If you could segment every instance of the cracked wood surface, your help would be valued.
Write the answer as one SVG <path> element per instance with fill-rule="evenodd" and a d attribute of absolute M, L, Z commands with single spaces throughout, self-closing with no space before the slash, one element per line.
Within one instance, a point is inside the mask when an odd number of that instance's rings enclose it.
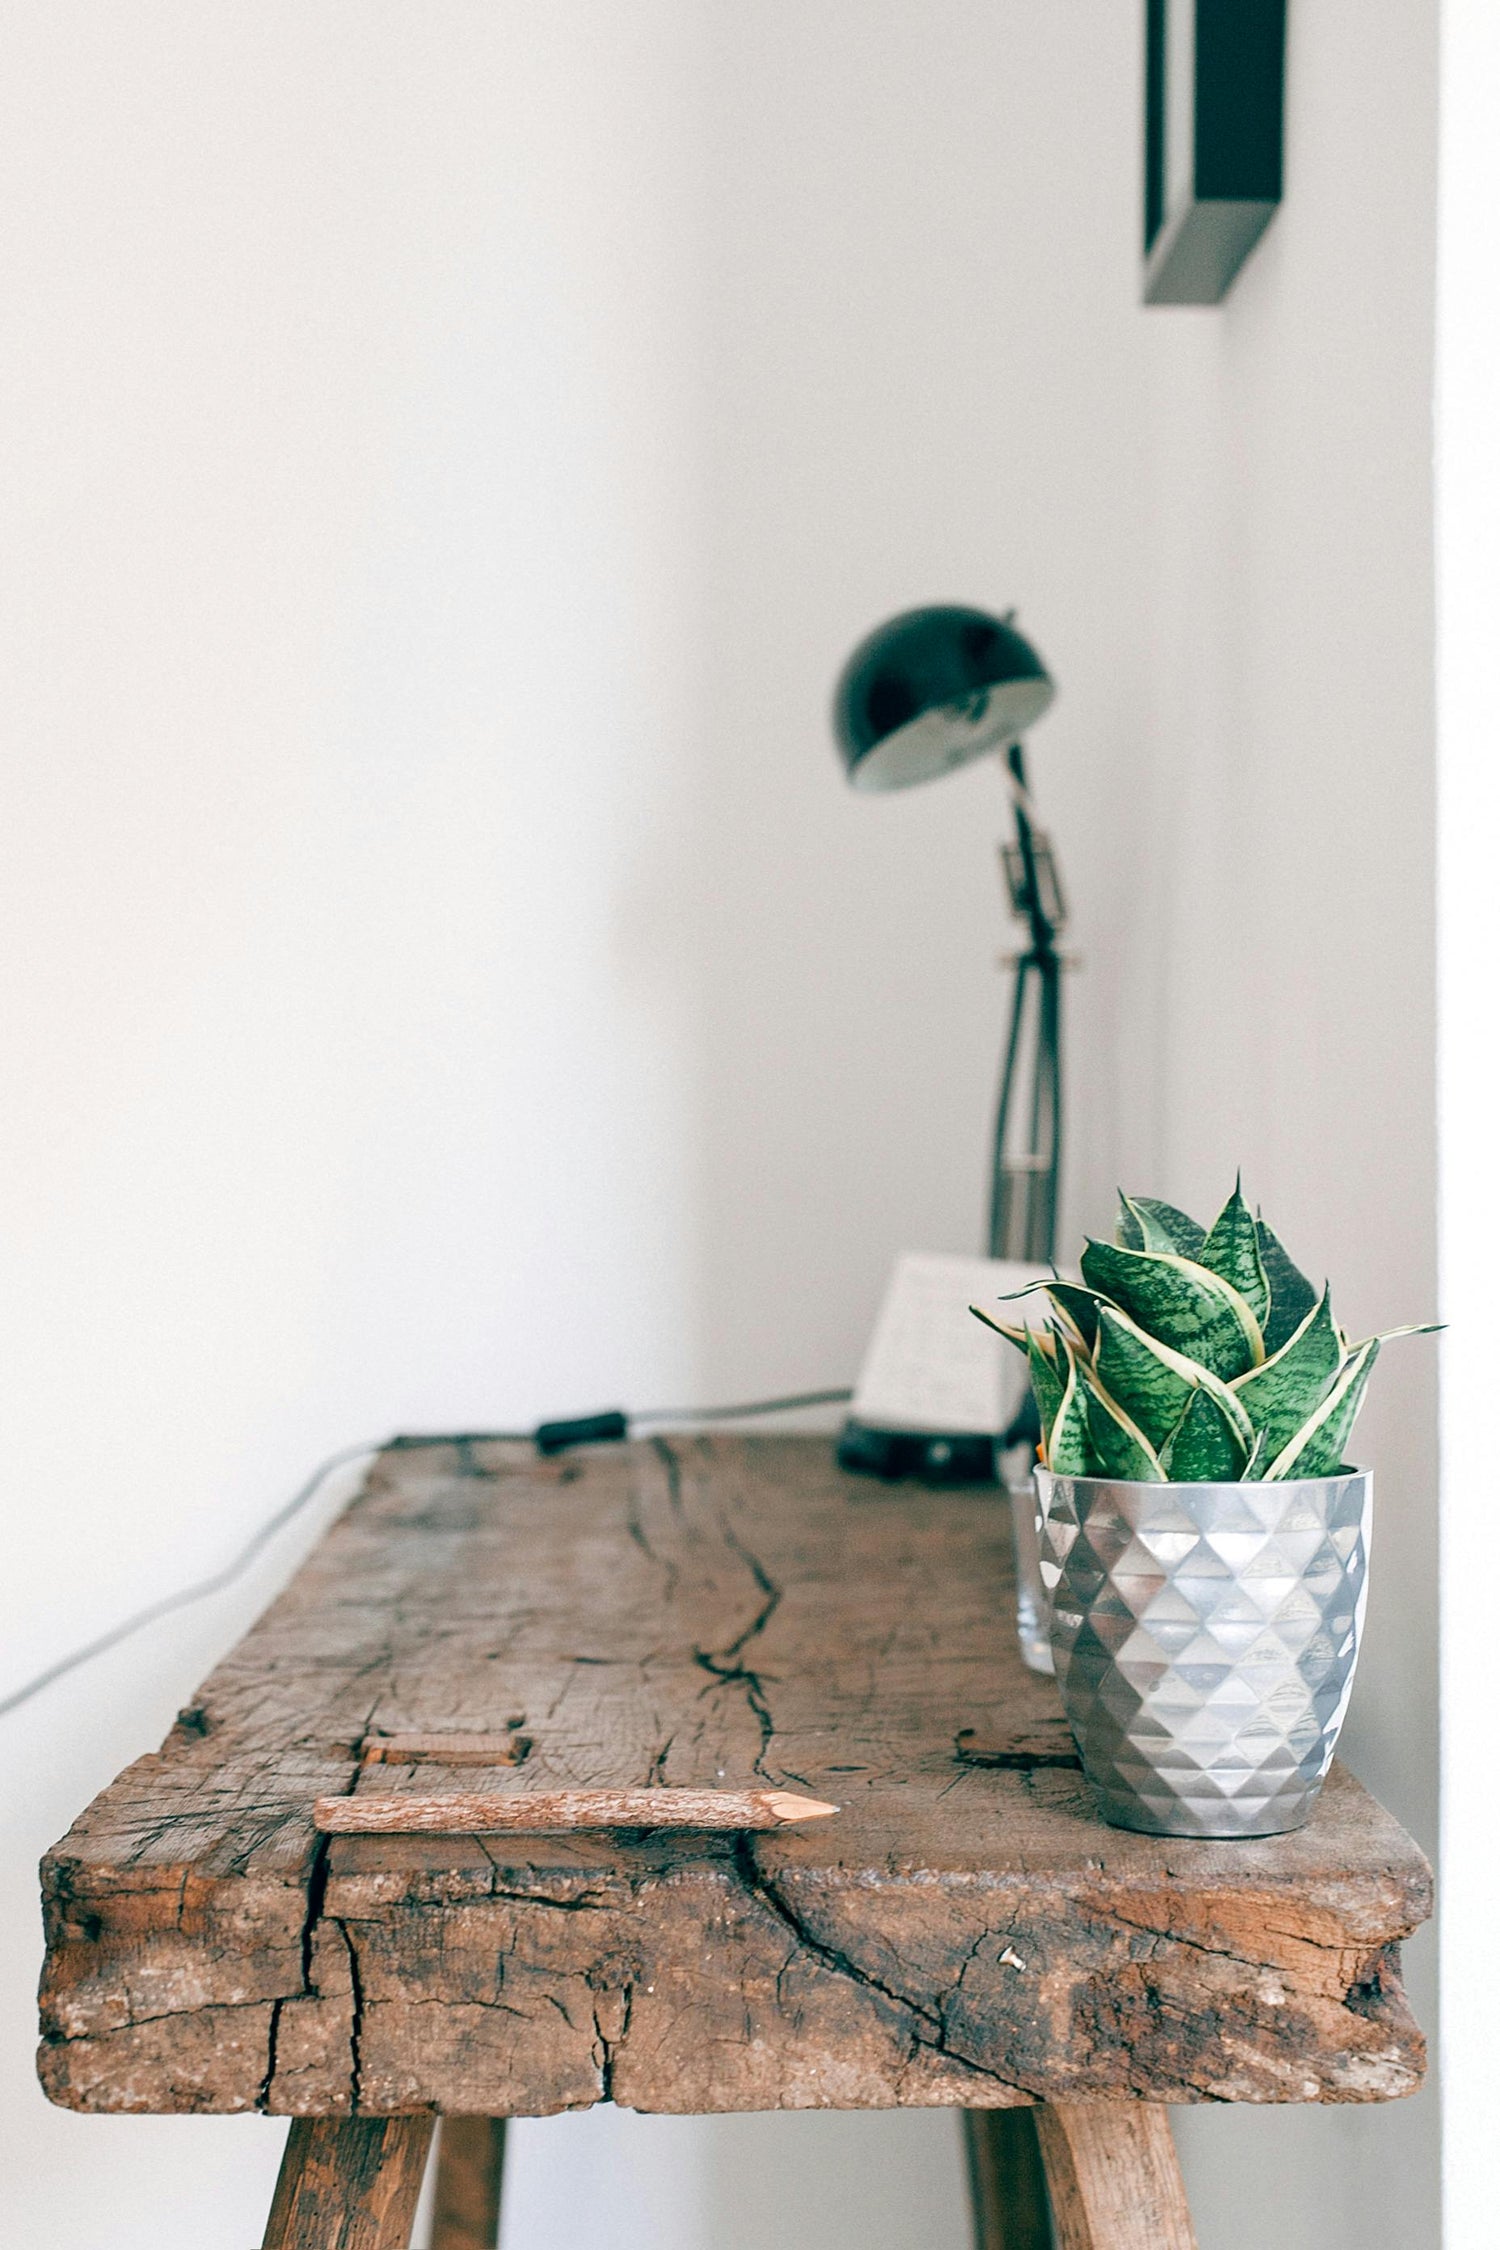
<path fill-rule="evenodd" d="M 1090 2100 L 1354 2101 L 1392 2098 L 1420 2082 L 1424 2048 L 1399 1984 L 1399 1942 L 1430 1910 L 1426 1863 L 1398 1825 L 1340 1767 L 1299 1835 L 1241 1844 L 1150 1839 L 1099 1822 L 1049 1682 L 1025 1672 L 1016 1653 L 1006 1511 L 991 1492 L 930 1493 L 844 1477 L 824 1440 L 698 1436 L 614 1447 L 546 1462 L 514 1444 L 393 1447 L 272 1608 L 210 1678 L 165 1743 L 106 1790 L 44 1862 L 43 2082 L 54 2101 L 94 2111 L 531 2115 L 613 2100 L 652 2111 Z M 367 1736 L 500 1737 L 485 1791 L 660 1786 L 799 1788 L 841 1804 L 839 1819 L 760 1836 L 318 1837 L 313 1800 L 348 1791 L 473 1792 L 474 1763 L 359 1763 Z"/>

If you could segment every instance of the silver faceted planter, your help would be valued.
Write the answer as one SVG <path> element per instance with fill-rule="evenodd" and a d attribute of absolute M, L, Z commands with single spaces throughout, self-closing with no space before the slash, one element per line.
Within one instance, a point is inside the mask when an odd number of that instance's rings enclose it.
<path fill-rule="evenodd" d="M 1105 1818 L 1119 1827 L 1178 1836 L 1246 1838 L 1293 1830 L 1307 1820 L 1331 1761 L 1351 1690 L 1366 1599 L 1373 1478 L 1363 1469 L 1298 1482 L 1144 1483 L 1054 1475 L 1037 1469 L 1042 1577 L 1051 1601 L 1051 1643 L 1066 1714 Z"/>

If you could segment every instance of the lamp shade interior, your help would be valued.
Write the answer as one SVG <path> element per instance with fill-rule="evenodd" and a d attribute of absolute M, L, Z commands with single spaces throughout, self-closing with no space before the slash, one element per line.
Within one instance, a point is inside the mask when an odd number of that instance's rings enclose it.
<path fill-rule="evenodd" d="M 1013 742 L 1047 709 L 1056 690 L 1037 652 L 1010 622 L 972 608 L 946 605 L 908 611 L 880 626 L 857 647 L 844 669 L 835 692 L 834 729 L 853 786 L 870 792 L 912 786 Z"/>

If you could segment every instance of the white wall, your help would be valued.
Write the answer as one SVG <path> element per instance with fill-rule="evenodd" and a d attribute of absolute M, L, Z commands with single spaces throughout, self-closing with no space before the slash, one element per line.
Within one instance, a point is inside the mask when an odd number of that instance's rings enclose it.
<path fill-rule="evenodd" d="M 6 1681 L 225 1555 L 332 1446 L 399 1427 L 502 1424 L 580 1402 L 691 1391 L 690 1030 L 685 972 L 638 927 L 654 861 L 678 847 L 698 645 L 702 393 L 696 272 L 702 105 L 695 8 L 638 6 L 64 5 L 6 9 L 0 201 L 6 215 L 3 337 L 4 627 L 5 1383 Z M 47 2110 L 32 2083 L 37 1854 L 104 1779 L 145 1746 L 286 1570 L 311 1526 L 237 1591 L 125 1648 L 8 1724 L 1 2111 L 6 2238 L 72 2250 L 246 2250 L 263 2220 L 284 2127 L 260 2121 L 78 2119 Z"/>
<path fill-rule="evenodd" d="M 1056 830 L 1088 972 L 1068 994 L 1078 1069 L 1069 1128 L 1076 1219 L 1112 1176 L 1114 1130 L 1093 1089 L 1125 1075 L 1111 950 L 1133 887 L 1117 845 L 1130 831 L 1149 668 L 1139 559 L 1147 484 L 1141 440 L 1148 368 L 1137 291 L 1138 44 L 1132 9 L 1039 9 L 1020 0 L 820 6 L 773 0 L 753 9 L 713 9 L 711 224 L 707 734 L 699 773 L 702 924 L 716 938 L 699 967 L 700 1202 L 697 1229 L 705 1380 L 721 1390 L 770 1348 L 777 1379 L 853 1365 L 894 1245 L 978 1248 L 1005 986 L 995 956 L 1015 938 L 1000 904 L 995 841 L 1009 816 L 998 772 L 986 762 L 921 791 L 851 798 L 827 740 L 832 676 L 846 651 L 881 616 L 928 599 L 1015 602 L 1062 685 L 1032 748 L 1042 814 Z"/>
<path fill-rule="evenodd" d="M 1150 817 L 1137 914 L 1123 926 L 1132 1019 L 1149 1064 L 1119 1090 L 1121 1162 L 1207 1212 L 1233 1163 L 1314 1272 L 1332 1275 L 1340 1317 L 1356 1332 L 1431 1317 L 1435 1307 L 1431 424 L 1436 14 L 1428 0 L 1393 0 L 1372 13 L 1313 0 L 1290 10 L 1286 202 L 1221 310 L 1154 315 L 1153 519 L 1146 546 L 1156 590 Z M 1187 2113 L 1180 2138 L 1212 2250 L 1430 2244 L 1437 2240 L 1435 2091 L 1391 2110 Z M 1358 1442 L 1377 1472 L 1377 1524 L 1368 1633 L 1343 1754 L 1431 1851 L 1436 1837 L 1434 1346 L 1426 1340 L 1390 1346 L 1379 1367 Z M 1408 1986 L 1420 2019 L 1434 2028 L 1434 1944 L 1429 1931 L 1407 1948 Z"/>
<path fill-rule="evenodd" d="M 1500 442 L 1493 403 L 1500 352 L 1500 291 L 1492 234 L 1500 177 L 1493 108 L 1500 79 L 1500 16 L 1483 0 L 1444 0 L 1438 331 L 1438 668 L 1441 1263 L 1446 1319 L 1442 1403 L 1443 1505 L 1443 1887 L 1444 2242 L 1448 2250 L 1490 2250 L 1500 2201 L 1500 2140 L 1493 2122 L 1500 2047 L 1482 1963 L 1492 1938 L 1500 1818 L 1493 1784 L 1493 1631 L 1488 1560 L 1494 1534 L 1491 1420 L 1493 1389 L 1486 1363 L 1491 1284 L 1488 1232 L 1495 1194 L 1496 1042 L 1495 968 L 1500 956 L 1500 798 L 1495 751 L 1493 653 L 1500 589 Z"/>
<path fill-rule="evenodd" d="M 228 1551 L 320 1454 L 351 1436 L 838 1379 L 851 1371 L 892 1251 L 976 1243 L 999 1014 L 998 782 L 986 771 L 884 802 L 846 794 L 825 731 L 830 679 L 852 640 L 888 609 L 931 597 L 1017 602 L 1063 684 L 1033 758 L 1076 907 L 1070 1225 L 1103 1223 L 1116 1174 L 1205 1203 L 1235 1165 L 1367 1322 L 1424 1312 L 1431 1290 L 1424 762 L 1430 753 L 1422 440 L 1430 44 L 1411 0 L 1359 42 L 1330 0 L 1296 11 L 1291 199 L 1224 315 L 1145 314 L 1136 303 L 1139 30 L 1132 7 L 987 0 L 499 4 L 13 5 L 0 115 L 6 760 L 6 1242 L 7 1680 Z M 0 2106 L 13 2230 L 62 2250 L 245 2250 L 268 2196 L 282 2129 L 260 2120 L 81 2120 L 46 2110 L 30 2079 L 36 1852 L 171 1713 L 311 1536 L 311 1525 L 245 1586 L 84 1672 L 9 1724 Z M 755 2180 L 799 2181 L 826 2245 L 964 2241 L 950 2118 L 642 2121 L 600 2112 L 518 2134 L 509 2250 L 766 2237 Z M 1195 2118 L 1186 2139 L 1204 2250 L 1239 2250 L 1241 2183 L 1287 2250 L 1430 2240 L 1431 2127 L 1410 2114 Z M 1429 1833 L 1430 1403 L 1411 1346 L 1369 1416 L 1384 1505 L 1378 1605 L 1350 1741 L 1360 1769 Z"/>

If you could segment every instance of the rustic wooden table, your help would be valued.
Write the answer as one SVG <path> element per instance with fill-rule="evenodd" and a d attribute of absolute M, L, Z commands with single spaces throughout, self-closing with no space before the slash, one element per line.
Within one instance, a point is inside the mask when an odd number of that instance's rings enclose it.
<path fill-rule="evenodd" d="M 442 2117 L 437 2250 L 494 2244 L 503 2120 L 614 2101 L 649 2112 L 950 2104 L 965 2113 L 981 2250 L 1043 2250 L 1051 2223 L 1062 2250 L 1181 2250 L 1193 2240 L 1161 2104 L 1387 2100 L 1420 2082 L 1424 2047 L 1399 1985 L 1399 1943 L 1429 1911 L 1428 1868 L 1401 1828 L 1337 1766 L 1308 1829 L 1248 1845 L 1155 1840 L 1098 1821 L 1051 1686 L 1016 1656 L 1006 1514 L 992 1493 L 890 1489 L 839 1473 L 824 1439 L 663 1438 L 544 1462 L 520 1444 L 391 1447 L 280 1599 L 212 1676 L 166 1740 L 103 1793 L 46 1860 L 42 2080 L 54 2101 L 93 2112 L 268 2112 L 296 2119 L 265 2241 L 274 2250 L 405 2250 L 435 2117 Z M 339 1792 L 755 1783 L 761 1779 L 837 1801 L 838 1818 L 767 1835 L 318 1836 L 311 1804 Z M 362 1761 L 367 1738 L 404 1733 L 505 1735 L 510 1763 L 489 1768 Z"/>

